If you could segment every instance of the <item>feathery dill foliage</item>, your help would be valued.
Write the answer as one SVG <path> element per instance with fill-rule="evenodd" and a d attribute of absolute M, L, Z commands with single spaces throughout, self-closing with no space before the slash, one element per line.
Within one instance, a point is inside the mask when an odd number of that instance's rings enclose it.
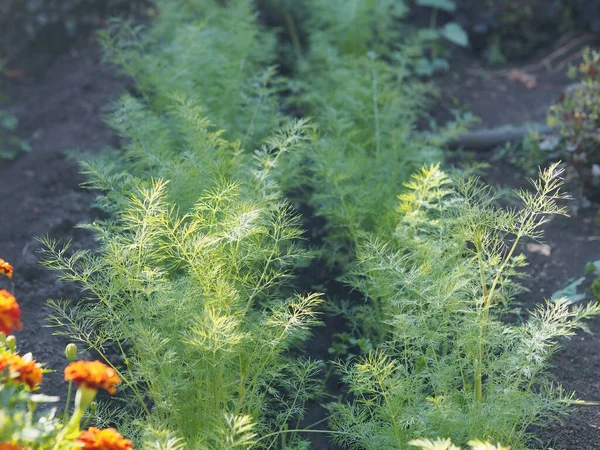
<path fill-rule="evenodd" d="M 62 279 L 78 284 L 87 297 L 82 302 L 54 301 L 53 325 L 110 361 L 119 353 L 123 362 L 115 365 L 126 385 L 123 408 L 102 408 L 98 422 L 118 423 L 122 432 L 142 442 L 149 428 L 164 437 L 164 448 L 216 449 L 273 447 L 281 431 L 302 420 L 305 402 L 321 389 L 316 379 L 321 363 L 290 356 L 290 350 L 309 337 L 310 329 L 319 323 L 317 309 L 322 300 L 318 294 L 295 295 L 290 284 L 295 266 L 306 263 L 309 254 L 298 244 L 302 237 L 299 218 L 283 197 L 276 181 L 282 160 L 307 145 L 310 128 L 303 119 L 283 124 L 277 112 L 277 83 L 269 66 L 274 38 L 259 27 L 250 1 L 179 0 L 158 2 L 160 16 L 145 30 L 121 23 L 102 37 L 110 58 L 134 79 L 140 98 L 124 95 L 107 121 L 125 140 L 124 148 L 83 163 L 89 187 L 101 191 L 97 202 L 111 218 L 83 226 L 95 232 L 98 250 L 74 252 L 46 238 L 43 264 L 59 272 Z M 303 443 L 295 434 L 284 434 L 290 448 Z M 253 154 L 242 148 L 264 142 Z M 272 126 L 280 125 L 270 137 L 265 137 Z"/>
<path fill-rule="evenodd" d="M 226 129 L 226 137 L 255 145 L 280 123 L 277 94 L 282 82 L 275 74 L 274 63 L 276 41 L 273 34 L 259 25 L 252 0 L 233 0 L 225 2 L 217 0 L 163 0 L 157 2 L 158 15 L 148 28 L 116 21 L 100 35 L 107 57 L 135 80 L 137 90 L 145 99 L 153 111 L 163 114 L 171 102 L 172 94 L 177 93 L 202 105 L 206 115 L 220 129 Z"/>
<path fill-rule="evenodd" d="M 449 437 L 458 445 L 464 445 L 474 437 L 503 443 L 516 450 L 525 448 L 531 437 L 528 427 L 563 415 L 574 397 L 552 381 L 547 370 L 550 356 L 559 348 L 559 339 L 585 328 L 585 320 L 600 313 L 600 304 L 574 305 L 563 299 L 536 306 L 524 324 L 507 323 L 503 320 L 516 293 L 523 291 L 515 279 L 526 262 L 523 254 L 517 254 L 518 245 L 524 238 L 541 239 L 543 226 L 553 214 L 566 214 L 557 202 L 565 197 L 561 192 L 561 171 L 555 165 L 541 172 L 537 181 L 532 181 L 533 191 L 516 191 L 524 205 L 520 209 L 506 210 L 496 207 L 493 193 L 475 179 L 451 179 L 435 166 L 421 170 L 407 184 L 409 191 L 400 196 L 399 218 L 395 232 L 387 238 L 370 234 L 363 235 L 357 248 L 357 260 L 345 279 L 368 298 L 375 311 L 381 342 L 376 350 L 354 363 L 340 365 L 354 398 L 350 404 L 333 404 L 331 418 L 337 441 L 350 448 L 378 450 L 408 448 L 407 441 L 425 436 Z"/>
<path fill-rule="evenodd" d="M 302 418 L 304 403 L 317 389 L 314 376 L 321 365 L 316 361 L 292 359 L 286 352 L 309 336 L 309 329 L 318 323 L 319 295 L 291 295 L 287 286 L 292 268 L 307 256 L 297 243 L 302 234 L 298 217 L 280 196 L 270 174 L 282 152 L 274 154 L 262 150 L 244 160 L 227 143 L 216 138 L 223 154 L 213 159 L 214 171 L 205 172 L 196 202 L 184 211 L 179 208 L 176 189 L 169 193 L 167 180 L 131 177 L 128 185 L 137 187 L 135 191 L 123 192 L 112 208 L 112 219 L 84 226 L 94 231 L 100 246 L 97 251 L 71 251 L 45 239 L 44 265 L 60 272 L 61 279 L 77 283 L 88 295 L 83 303 L 51 302 L 56 312 L 53 324 L 110 360 L 110 352 L 119 349 L 125 365 L 118 368 L 128 389 L 128 404 L 115 419 L 129 435 L 139 434 L 138 425 L 173 430 L 192 448 L 244 448 L 256 442 L 256 435 L 264 436 L 284 429 L 290 421 Z M 215 144 L 202 118 L 196 128 L 182 124 L 184 142 L 210 146 Z M 275 135 L 268 143 L 282 150 L 303 138 L 301 121 Z M 158 177 L 170 171 L 168 162 L 153 168 Z M 275 435 L 255 444 L 269 446 L 276 439 Z M 218 170 L 223 166 L 240 176 L 236 178 Z M 96 187 L 106 188 L 99 171 Z M 193 164 L 188 159 L 172 163 Z"/>
<path fill-rule="evenodd" d="M 142 100 L 126 95 L 108 121 L 127 141 L 122 151 L 83 163 L 89 186 L 102 192 L 97 203 L 112 214 L 110 219 L 85 226 L 96 233 L 99 250 L 72 252 L 46 239 L 45 266 L 60 271 L 62 279 L 77 283 L 89 298 L 76 305 L 61 301 L 51 303 L 56 312 L 53 323 L 109 360 L 111 352 L 121 352 L 125 367 L 118 367 L 128 389 L 127 405 L 107 420 L 116 420 L 129 435 L 140 435 L 145 427 L 173 430 L 191 448 L 227 448 L 272 446 L 279 432 L 302 417 L 304 402 L 318 390 L 313 379 L 321 363 L 289 357 L 289 350 L 308 337 L 310 328 L 317 324 L 319 295 L 293 296 L 289 283 L 294 266 L 304 263 L 308 255 L 298 244 L 302 234 L 298 217 L 282 197 L 275 178 L 280 160 L 306 144 L 308 127 L 302 119 L 283 126 L 253 153 L 243 152 L 241 142 L 226 140 L 222 131 L 215 131 L 206 114 L 227 125 L 239 139 L 252 139 L 265 131 L 263 100 L 252 97 L 248 75 L 265 61 L 256 52 L 264 43 L 256 34 L 255 18 L 247 1 L 228 2 L 227 10 L 215 2 L 161 2 L 161 17 L 140 41 L 115 40 L 113 57 L 134 77 L 143 95 Z M 292 446 L 298 439 L 291 437 L 287 440 Z M 228 63 L 221 68 L 219 58 Z M 182 94 L 171 94 L 177 88 Z"/>
<path fill-rule="evenodd" d="M 306 167 L 298 163 L 292 176 L 281 182 L 297 192 L 305 188 L 309 203 L 317 215 L 326 218 L 325 238 L 331 259 L 344 259 L 343 253 L 352 252 L 359 231 L 393 230 L 393 213 L 395 196 L 411 173 L 423 164 L 439 158 L 440 153 L 427 139 L 414 134 L 417 121 L 422 114 L 428 96 L 426 87 L 411 77 L 411 68 L 415 47 L 398 35 L 399 21 L 407 9 L 403 3 L 395 0 L 329 1 L 311 0 L 306 2 L 310 17 L 305 20 L 309 47 L 306 56 L 297 63 L 297 72 L 291 82 L 294 94 L 292 98 L 301 111 L 314 117 L 320 132 L 306 158 L 308 169 L 299 175 L 297 167 Z"/>
<path fill-rule="evenodd" d="M 89 186 L 105 193 L 96 200 L 98 205 L 109 212 L 118 211 L 122 206 L 124 199 L 123 192 L 129 192 L 136 187 L 136 179 L 162 178 L 170 181 L 167 187 L 169 198 L 177 203 L 177 207 L 184 212 L 191 208 L 200 195 L 213 188 L 216 180 L 247 180 L 255 189 L 244 188 L 243 196 L 249 191 L 249 198 L 256 196 L 267 198 L 280 196 L 276 175 L 281 171 L 280 162 L 308 145 L 311 127 L 306 120 L 289 121 L 270 137 L 265 138 L 263 143 L 253 154 L 244 150 L 239 141 L 230 141 L 225 139 L 222 131 L 216 131 L 205 115 L 205 110 L 192 100 L 176 94 L 164 114 L 155 113 L 141 100 L 128 96 L 123 99 L 122 107 L 109 117 L 108 122 L 126 141 L 120 152 L 108 152 L 93 159 L 82 162 L 83 171 L 87 176 Z"/>

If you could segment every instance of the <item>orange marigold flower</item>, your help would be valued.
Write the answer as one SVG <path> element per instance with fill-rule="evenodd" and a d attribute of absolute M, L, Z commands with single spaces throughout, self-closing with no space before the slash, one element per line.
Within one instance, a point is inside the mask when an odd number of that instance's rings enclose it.
<path fill-rule="evenodd" d="M 25 384 L 30 388 L 34 388 L 41 384 L 43 376 L 43 373 L 40 364 L 33 359 L 30 352 L 22 357 L 16 354 L 8 353 L 4 353 L 0 355 L 0 371 L 8 370 L 9 381 L 10 380 Z"/>
<path fill-rule="evenodd" d="M 21 315 L 21 311 L 15 297 L 8 291 L 4 289 L 0 289 L 0 332 L 4 332 L 6 334 L 10 334 L 13 329 L 21 330 L 22 326 L 20 321 Z"/>
<path fill-rule="evenodd" d="M 26 450 L 25 448 L 18 445 L 7 443 L 0 443 L 0 450 Z"/>
<path fill-rule="evenodd" d="M 133 449 L 133 445 L 132 441 L 123 437 L 114 429 L 100 429 L 93 427 L 91 427 L 87 430 L 82 431 L 77 441 L 78 443 L 82 444 L 82 450 L 122 450 Z"/>
<path fill-rule="evenodd" d="M 12 278 L 13 274 L 13 266 L 6 261 L 1 258 L 0 259 L 0 273 L 6 275 L 9 279 Z"/>
<path fill-rule="evenodd" d="M 112 394 L 116 393 L 116 387 L 121 381 L 116 373 L 114 369 L 99 361 L 77 361 L 71 363 L 66 367 L 64 372 L 66 381 L 74 381 L 78 386 L 82 385 L 90 389 L 97 390 L 101 388 Z"/>

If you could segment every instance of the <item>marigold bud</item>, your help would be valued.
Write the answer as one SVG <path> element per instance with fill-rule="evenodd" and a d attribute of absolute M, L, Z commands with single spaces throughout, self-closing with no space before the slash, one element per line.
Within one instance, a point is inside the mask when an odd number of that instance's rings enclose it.
<path fill-rule="evenodd" d="M 66 346 L 65 350 L 65 354 L 68 361 L 71 362 L 75 361 L 77 357 L 77 354 L 78 350 L 76 344 L 72 343 L 70 343 Z"/>
<path fill-rule="evenodd" d="M 6 344 L 8 348 L 12 351 L 13 351 L 16 349 L 17 343 L 16 337 L 14 335 L 10 335 L 6 337 Z"/>

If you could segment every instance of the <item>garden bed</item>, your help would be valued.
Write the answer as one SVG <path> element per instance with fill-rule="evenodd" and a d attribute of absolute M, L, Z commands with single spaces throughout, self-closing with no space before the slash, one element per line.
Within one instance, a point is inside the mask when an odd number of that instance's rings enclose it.
<path fill-rule="evenodd" d="M 52 336 L 52 330 L 43 327 L 49 312 L 44 305 L 47 298 L 78 297 L 75 287 L 56 282 L 55 275 L 40 267 L 35 252 L 40 246 L 33 237 L 47 234 L 54 238 L 74 241 L 76 247 L 89 248 L 95 246 L 91 234 L 73 227 L 78 223 L 93 221 L 100 213 L 89 206 L 95 194 L 82 189 L 77 164 L 66 156 L 67 151 L 97 151 L 120 144 L 115 134 L 101 121 L 105 106 L 126 88 L 128 82 L 116 76 L 114 69 L 100 62 L 100 52 L 95 42 L 81 41 L 68 52 L 62 55 L 43 73 L 5 81 L 0 90 L 9 93 L 12 101 L 8 107 L 20 120 L 19 135 L 31 144 L 33 152 L 0 165 L 0 178 L 3 186 L 0 200 L 3 222 L 0 232 L 0 255 L 16 267 L 14 292 L 22 304 L 24 328 L 18 335 L 19 346 L 30 351 L 56 373 L 46 375 L 45 393 L 58 394 L 63 391 L 62 370 L 66 362 L 62 351 L 68 340 Z M 443 92 L 438 108 L 440 117 L 458 102 L 482 118 L 482 126 L 494 126 L 543 120 L 548 106 L 552 104 L 568 83 L 563 72 L 553 74 L 540 72 L 534 89 L 528 89 L 519 82 L 489 77 L 471 57 L 463 55 L 455 60 L 449 74 L 437 80 Z M 550 256 L 525 250 L 530 262 L 527 271 L 532 277 L 524 282 L 530 290 L 526 306 L 547 297 L 564 286 L 567 279 L 581 276 L 587 263 L 598 259 L 600 252 L 600 229 L 595 220 L 599 205 L 592 205 L 574 217 L 554 219 L 547 228 L 545 241 L 551 248 Z M 591 326 L 594 335 L 580 334 L 572 338 L 556 358 L 553 372 L 566 388 L 576 390 L 580 398 L 591 401 L 600 401 L 600 383 L 597 378 L 600 368 L 600 320 L 595 320 Z M 541 432 L 542 438 L 556 442 L 553 448 L 571 450 L 594 450 L 600 441 L 600 406 L 579 406 L 563 425 L 555 424 Z M 521 186 L 524 174 L 519 169 L 505 162 L 494 162 L 485 178 L 502 187 Z M 331 334 L 342 330 L 336 320 L 326 320 L 328 327 L 317 331 L 318 341 L 306 346 L 317 354 L 309 355 L 323 358 L 330 341 L 322 342 Z M 314 448 L 331 448 L 325 439 L 314 439 Z M 317 406 L 309 414 L 307 421 L 320 416 Z M 487 154 L 477 156 L 487 160 Z"/>

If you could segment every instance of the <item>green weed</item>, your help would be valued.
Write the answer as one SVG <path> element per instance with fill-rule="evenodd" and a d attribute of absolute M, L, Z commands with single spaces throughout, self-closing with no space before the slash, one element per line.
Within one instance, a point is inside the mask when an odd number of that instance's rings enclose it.
<path fill-rule="evenodd" d="M 15 134 L 18 124 L 18 120 L 15 116 L 4 111 L 0 111 L 0 160 L 14 160 L 21 152 L 31 152 L 31 148 L 29 144 Z"/>

